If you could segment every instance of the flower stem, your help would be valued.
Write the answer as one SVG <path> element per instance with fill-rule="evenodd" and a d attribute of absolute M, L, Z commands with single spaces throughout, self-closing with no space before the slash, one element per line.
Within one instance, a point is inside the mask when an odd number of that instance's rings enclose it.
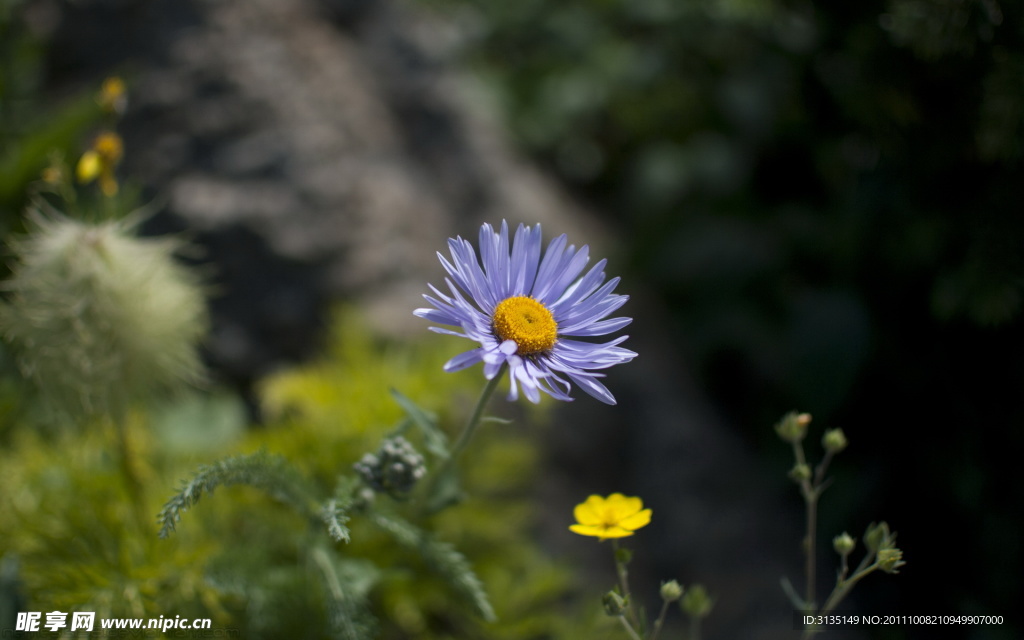
<path fill-rule="evenodd" d="M 642 640 L 641 638 L 624 616 L 618 616 L 618 618 L 621 623 L 626 630 L 632 640 Z"/>
<path fill-rule="evenodd" d="M 488 381 L 481 393 L 473 412 L 467 422 L 451 451 L 448 459 L 445 464 L 445 468 L 454 465 L 456 459 L 465 448 L 478 426 L 484 410 L 489 400 L 508 367 L 507 364 L 503 364 L 500 370 L 492 379 Z"/>
<path fill-rule="evenodd" d="M 628 573 L 627 564 L 623 559 L 617 539 L 612 539 L 613 551 L 619 583 L 623 598 L 626 603 L 626 613 L 633 625 L 639 626 L 639 619 L 631 595 L 628 582 Z"/>
<path fill-rule="evenodd" d="M 664 623 L 670 603 L 669 601 L 664 601 L 659 616 L 653 625 L 653 629 L 649 640 L 657 640 Z"/>
<path fill-rule="evenodd" d="M 804 541 L 805 559 L 805 606 L 810 609 L 815 609 L 816 575 L 817 502 L 820 494 L 820 478 L 824 472 L 827 461 L 818 467 L 818 471 L 813 483 L 810 479 L 803 479 L 800 483 L 801 493 L 805 502 L 806 524 L 806 536 Z M 795 459 L 799 465 L 806 465 L 806 460 L 801 442 L 794 442 L 793 447 Z"/>
<path fill-rule="evenodd" d="M 130 439 L 127 412 L 119 411 L 112 416 L 112 420 L 117 440 L 120 468 L 127 492 L 129 496 L 136 523 L 140 531 L 146 534 L 152 527 L 146 505 L 143 483 L 136 459 L 135 452 Z"/>
<path fill-rule="evenodd" d="M 455 481 L 456 463 L 459 456 L 466 447 L 476 430 L 481 420 L 485 408 L 508 367 L 503 364 L 498 373 L 486 383 L 474 409 L 449 454 L 442 464 L 432 476 L 427 488 L 426 499 L 423 510 L 424 515 L 435 513 L 459 501 L 459 492 Z"/>
<path fill-rule="evenodd" d="M 687 640 L 700 640 L 700 636 L 701 616 L 691 616 L 689 626 L 689 635 Z"/>

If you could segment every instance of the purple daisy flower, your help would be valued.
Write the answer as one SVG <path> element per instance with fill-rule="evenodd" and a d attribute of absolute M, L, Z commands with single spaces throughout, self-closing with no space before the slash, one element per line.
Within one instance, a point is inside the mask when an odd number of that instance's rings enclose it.
<path fill-rule="evenodd" d="M 508 224 L 504 220 L 498 233 L 487 223 L 480 230 L 480 260 L 471 242 L 458 237 L 448 240 L 452 261 L 437 253 L 450 278 L 445 278 L 451 293 L 449 297 L 430 284 L 435 296 L 423 296 L 434 308 L 415 309 L 414 315 L 444 325 L 459 327 L 460 331 L 431 326 L 433 331 L 469 338 L 481 346 L 456 356 L 443 366 L 450 373 L 483 361 L 485 378 L 492 380 L 506 363 L 509 367 L 511 384 L 509 400 L 517 399 L 519 385 L 530 402 L 539 403 L 541 390 L 559 400 L 569 401 L 570 380 L 602 403 L 615 404 L 615 398 L 598 379 L 605 374 L 594 372 L 633 359 L 636 353 L 618 346 L 629 336 L 622 336 L 604 344 L 574 339 L 609 334 L 631 323 L 631 317 L 605 318 L 627 302 L 628 296 L 612 293 L 620 278 L 605 281 L 603 259 L 582 275 L 589 258 L 586 244 L 578 250 L 563 235 L 551 241 L 542 257 L 541 225 L 530 227 L 520 224 L 510 248 Z"/>

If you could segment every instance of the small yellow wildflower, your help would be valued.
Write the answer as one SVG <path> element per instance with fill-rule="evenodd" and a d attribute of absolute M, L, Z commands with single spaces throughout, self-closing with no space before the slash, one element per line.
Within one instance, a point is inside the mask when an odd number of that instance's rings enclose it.
<path fill-rule="evenodd" d="M 614 493 L 606 498 L 596 495 L 589 496 L 586 501 L 576 506 L 573 513 L 578 523 L 569 527 L 571 531 L 581 535 L 597 537 L 601 540 L 631 536 L 637 530 L 649 524 L 652 513 L 652 509 L 643 509 L 642 500 L 638 497 L 627 497 L 620 493 Z"/>
<path fill-rule="evenodd" d="M 76 168 L 76 174 L 79 182 L 86 183 L 97 180 L 103 193 L 108 196 L 113 196 L 118 192 L 118 185 L 114 172 L 123 155 L 123 142 L 118 134 L 107 131 L 99 134 L 94 140 L 91 148 L 83 154 Z"/>
<path fill-rule="evenodd" d="M 127 105 L 126 87 L 122 79 L 115 76 L 105 79 L 97 96 L 96 100 L 103 110 L 110 113 L 121 114 L 124 112 Z"/>

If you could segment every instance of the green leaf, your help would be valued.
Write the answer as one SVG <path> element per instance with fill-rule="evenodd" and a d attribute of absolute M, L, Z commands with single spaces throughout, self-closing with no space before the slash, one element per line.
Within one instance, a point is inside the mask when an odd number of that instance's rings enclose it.
<path fill-rule="evenodd" d="M 391 388 L 391 394 L 415 425 L 420 428 L 424 438 L 424 443 L 427 449 L 436 456 L 446 460 L 449 456 L 447 437 L 443 431 L 438 427 L 436 417 L 418 406 L 411 400 L 396 390 Z"/>

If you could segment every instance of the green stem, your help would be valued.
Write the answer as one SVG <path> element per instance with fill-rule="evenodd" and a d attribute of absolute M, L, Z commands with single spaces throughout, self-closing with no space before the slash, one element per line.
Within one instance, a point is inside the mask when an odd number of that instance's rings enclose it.
<path fill-rule="evenodd" d="M 450 496 L 439 497 L 442 492 L 441 486 L 447 482 L 454 482 L 454 476 L 458 457 L 467 446 L 480 423 L 485 408 L 508 367 L 507 364 L 502 366 L 498 373 L 486 383 L 472 413 L 446 459 L 432 476 L 426 491 L 427 501 L 424 506 L 423 515 L 430 514 L 442 510 L 458 500 L 457 492 Z"/>
<path fill-rule="evenodd" d="M 840 577 L 835 587 L 822 608 L 817 615 L 825 615 L 833 611 L 849 593 L 855 585 L 855 584 L 878 568 L 876 563 L 869 564 L 873 554 L 868 553 L 862 561 L 855 572 L 850 578 L 845 580 Z M 804 630 L 802 637 L 804 639 L 811 637 L 818 629 L 815 627 L 809 627 Z"/>
<path fill-rule="evenodd" d="M 700 640 L 700 630 L 701 618 L 698 616 L 690 616 L 689 632 L 689 636 L 687 640 Z"/>
<path fill-rule="evenodd" d="M 874 571 L 877 567 L 876 563 L 865 567 L 867 558 L 865 558 L 865 562 L 862 562 L 858 569 L 849 579 L 839 581 L 819 613 L 826 614 L 833 610 L 846 596 L 859 581 Z"/>
<path fill-rule="evenodd" d="M 816 524 L 817 514 L 817 492 L 811 488 L 805 495 L 807 527 L 806 540 L 806 593 L 805 600 L 810 609 L 814 608 L 816 588 L 816 544 L 817 528 Z"/>
<path fill-rule="evenodd" d="M 331 595 L 334 600 L 340 602 L 345 599 L 345 594 L 341 587 L 339 579 L 331 561 L 326 552 L 322 547 L 316 546 L 311 552 L 311 558 L 323 574 L 327 585 Z"/>
<path fill-rule="evenodd" d="M 668 601 L 664 601 L 659 616 L 653 626 L 652 634 L 648 640 L 657 640 L 665 620 L 670 602 Z"/>
<path fill-rule="evenodd" d="M 630 590 L 628 582 L 628 570 L 625 562 L 620 560 L 620 548 L 617 539 L 612 539 L 613 551 L 618 579 L 623 598 L 626 604 L 626 612 L 633 625 L 639 627 L 639 621 Z"/>
<path fill-rule="evenodd" d="M 817 483 L 812 484 L 810 480 L 805 479 L 800 482 L 801 492 L 805 502 L 806 524 L 806 535 L 804 543 L 805 557 L 805 605 L 810 609 L 814 609 L 816 586 L 816 537 L 817 501 L 819 494 Z M 794 455 L 798 465 L 806 465 L 806 460 L 801 442 L 793 442 Z M 823 468 L 819 465 L 818 471 L 823 473 Z"/>
<path fill-rule="evenodd" d="M 642 640 L 629 622 L 624 616 L 618 616 L 619 620 L 629 635 L 633 640 Z"/>
<path fill-rule="evenodd" d="M 508 365 L 504 364 L 496 375 L 487 383 L 482 391 L 474 410 L 463 429 L 458 439 L 452 449 L 449 457 L 442 469 L 454 465 L 456 459 L 465 448 L 475 432 L 488 402 L 507 369 Z"/>
<path fill-rule="evenodd" d="M 143 533 L 150 531 L 151 525 L 146 506 L 143 483 L 138 470 L 129 437 L 126 412 L 116 412 L 112 419 L 117 437 L 121 471 L 139 529 Z"/>

